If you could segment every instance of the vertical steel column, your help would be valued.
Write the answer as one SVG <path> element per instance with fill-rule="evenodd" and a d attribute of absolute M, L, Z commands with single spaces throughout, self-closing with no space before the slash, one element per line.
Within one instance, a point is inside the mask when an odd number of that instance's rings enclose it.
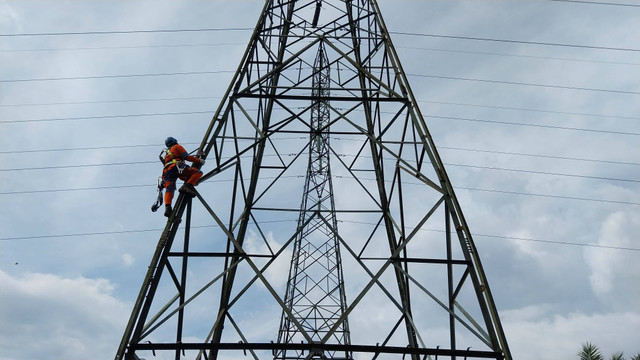
<path fill-rule="evenodd" d="M 313 67 L 311 125 L 309 132 L 309 151 L 307 172 L 298 223 L 299 235 L 295 240 L 285 300 L 289 311 L 310 335 L 313 341 L 319 343 L 326 337 L 330 337 L 332 344 L 346 345 L 350 344 L 348 322 L 346 318 L 340 320 L 346 307 L 346 302 L 339 243 L 337 239 L 338 230 L 335 208 L 330 159 L 329 95 L 330 69 L 323 42 L 319 42 L 317 55 Z M 283 310 L 278 338 L 279 344 L 292 344 L 305 340 L 287 314 Z M 303 355 L 300 351 L 289 351 L 285 349 L 276 353 L 274 359 L 296 359 Z M 310 354 L 311 358 L 336 358 L 336 352 L 325 353 L 321 352 L 317 354 Z M 349 352 L 345 352 L 340 358 L 350 358 Z"/>

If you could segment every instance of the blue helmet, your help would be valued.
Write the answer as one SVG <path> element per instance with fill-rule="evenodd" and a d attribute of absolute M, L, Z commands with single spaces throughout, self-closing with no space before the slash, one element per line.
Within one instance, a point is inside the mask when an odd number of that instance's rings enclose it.
<path fill-rule="evenodd" d="M 178 142 L 175 138 L 171 137 L 168 137 L 165 141 L 165 145 L 169 148 L 174 145 L 178 144 Z"/>

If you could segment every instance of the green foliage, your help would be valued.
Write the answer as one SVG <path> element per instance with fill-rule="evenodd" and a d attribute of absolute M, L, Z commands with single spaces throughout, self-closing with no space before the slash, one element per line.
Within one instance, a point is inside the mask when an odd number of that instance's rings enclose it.
<path fill-rule="evenodd" d="M 604 360 L 604 358 L 599 349 L 596 345 L 595 345 L 591 343 L 587 342 L 583 344 L 582 343 L 582 348 L 580 352 L 578 353 L 580 360 Z"/>
<path fill-rule="evenodd" d="M 604 360 L 604 356 L 601 354 L 600 350 L 597 345 L 587 342 L 582 344 L 582 348 L 578 354 L 580 360 Z M 610 360 L 625 360 L 623 352 L 618 352 L 611 355 Z M 640 353 L 637 354 L 632 356 L 628 360 L 640 360 Z"/>
<path fill-rule="evenodd" d="M 624 360 L 624 357 L 623 352 L 619 352 L 612 354 L 610 360 Z"/>

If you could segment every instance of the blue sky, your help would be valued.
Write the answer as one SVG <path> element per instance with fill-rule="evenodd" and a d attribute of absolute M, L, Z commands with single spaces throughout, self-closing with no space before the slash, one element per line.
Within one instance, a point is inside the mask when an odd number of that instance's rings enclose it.
<path fill-rule="evenodd" d="M 620 350 L 629 355 L 640 352 L 640 239 L 640 141 L 640 43 L 640 9 L 637 2 L 614 1 L 612 5 L 540 0 L 380 1 L 380 7 L 407 76 L 442 157 L 478 247 L 515 359 L 572 359 L 585 340 L 598 344 L 606 355 Z M 0 56 L 0 355 L 4 359 L 105 359 L 113 357 L 165 219 L 148 209 L 155 198 L 155 181 L 161 170 L 156 159 L 165 137 L 172 134 L 190 151 L 197 146 L 239 62 L 262 7 L 262 1 L 5 1 L 0 1 L 0 34 L 42 34 L 1 37 Z M 176 32 L 130 32 L 139 30 L 224 28 L 220 31 Z"/>

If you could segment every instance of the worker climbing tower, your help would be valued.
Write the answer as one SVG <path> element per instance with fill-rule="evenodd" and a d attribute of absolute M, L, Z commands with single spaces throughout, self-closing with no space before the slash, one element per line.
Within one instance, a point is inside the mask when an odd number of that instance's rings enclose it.
<path fill-rule="evenodd" d="M 195 196 L 180 194 L 156 248 L 116 356 L 116 360 L 161 359 L 406 359 L 512 359 L 505 336 L 474 242 L 446 172 L 405 75 L 375 0 L 267 0 L 240 64 L 204 136 L 199 149 L 207 161 Z"/>

